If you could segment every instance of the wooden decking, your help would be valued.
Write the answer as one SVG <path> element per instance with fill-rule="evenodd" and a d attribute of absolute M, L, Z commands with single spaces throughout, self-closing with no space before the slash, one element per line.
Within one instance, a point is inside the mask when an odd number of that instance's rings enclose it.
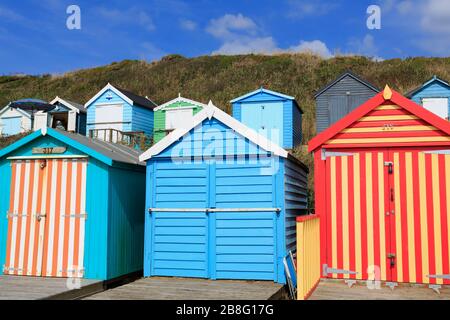
<path fill-rule="evenodd" d="M 364 282 L 359 282 L 350 288 L 345 284 L 343 280 L 326 280 L 322 280 L 309 299 L 312 300 L 450 300 L 450 286 L 443 286 L 439 294 L 424 285 L 419 285 L 401 284 L 393 290 L 382 284 L 381 289 L 368 289 Z"/>
<path fill-rule="evenodd" d="M 102 300 L 259 300 L 280 299 L 284 297 L 283 289 L 282 285 L 267 281 L 235 281 L 194 279 L 180 278 L 166 278 L 157 277 L 153 278 L 143 278 L 131 283 L 88 297 L 87 299 Z"/>
<path fill-rule="evenodd" d="M 71 299 L 95 292 L 103 291 L 102 281 L 80 279 L 81 289 L 72 289 L 67 286 L 67 279 L 57 278 L 46 278 L 17 276 L 0 276 L 0 300 L 29 300 L 52 299 Z"/>

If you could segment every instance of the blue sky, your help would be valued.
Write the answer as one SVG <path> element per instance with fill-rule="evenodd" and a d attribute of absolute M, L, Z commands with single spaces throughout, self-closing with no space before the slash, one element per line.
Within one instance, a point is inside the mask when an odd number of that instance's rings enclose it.
<path fill-rule="evenodd" d="M 135 1 L 113 0 L 108 1 L 64 0 L 36 0 L 10 1 L 0 0 L 0 74 L 26 73 L 30 74 L 57 73 L 107 64 L 125 59 L 156 60 L 167 54 L 178 53 L 188 57 L 214 54 L 265 53 L 314 51 L 326 58 L 341 54 L 358 54 L 384 59 L 414 56 L 450 56 L 450 0 L 277 0 L 227 0 L 139 0 Z M 77 4 L 81 10 L 81 30 L 68 30 L 66 26 L 67 15 L 66 10 L 70 4 Z M 381 6 L 381 30 L 369 30 L 366 25 L 368 6 L 373 4 Z"/>

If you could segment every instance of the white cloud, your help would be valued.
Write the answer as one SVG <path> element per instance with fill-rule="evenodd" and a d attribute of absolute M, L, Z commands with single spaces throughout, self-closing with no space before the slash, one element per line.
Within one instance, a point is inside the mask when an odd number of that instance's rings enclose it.
<path fill-rule="evenodd" d="M 413 45 L 423 50 L 432 54 L 448 56 L 450 51 L 450 0 L 404 0 L 397 2 L 390 0 L 385 0 L 383 4 L 383 11 L 391 25 L 401 29 L 408 37 Z"/>
<path fill-rule="evenodd" d="M 265 35 L 253 20 L 240 14 L 235 15 L 227 14 L 217 19 L 212 19 L 206 29 L 207 32 L 222 42 L 219 48 L 211 53 L 228 55 L 245 54 L 253 53 L 256 54 L 270 54 L 286 52 L 311 52 L 326 58 L 333 57 L 326 44 L 318 40 L 308 41 L 300 41 L 298 45 L 287 48 L 279 48 L 275 39 L 269 35 Z"/>
<path fill-rule="evenodd" d="M 351 39 L 349 42 L 349 48 L 353 53 L 353 54 L 371 57 L 375 60 L 377 61 L 381 61 L 384 59 L 379 56 L 378 57 L 379 50 L 375 42 L 375 39 L 373 35 L 369 34 L 367 34 L 361 39 Z"/>
<path fill-rule="evenodd" d="M 234 15 L 230 14 L 226 14 L 218 19 L 212 19 L 206 29 L 206 31 L 215 37 L 221 39 L 227 39 L 234 38 L 238 35 L 255 35 L 258 30 L 256 23 L 251 19 L 240 14 Z"/>
<path fill-rule="evenodd" d="M 102 7 L 97 9 L 97 13 L 109 22 L 115 24 L 136 24 L 144 28 L 148 31 L 154 31 L 156 28 L 151 17 L 144 11 L 140 9 L 133 7 L 127 10 L 111 9 Z"/>
<path fill-rule="evenodd" d="M 279 51 L 273 38 L 271 37 L 263 37 L 261 38 L 251 38 L 239 39 L 231 40 L 226 42 L 217 50 L 213 52 L 213 54 L 234 55 L 238 54 L 261 53 L 270 54 Z"/>
<path fill-rule="evenodd" d="M 145 42 L 141 44 L 141 50 L 139 53 L 139 58 L 143 60 L 152 61 L 157 60 L 166 55 L 166 53 L 161 49 L 157 47 L 153 44 L 149 42 Z"/>
<path fill-rule="evenodd" d="M 421 26 L 424 32 L 428 32 L 434 34 L 441 34 L 450 35 L 450 1 L 446 0 L 429 0 L 424 3 L 423 8 L 421 22 Z"/>
<path fill-rule="evenodd" d="M 24 17 L 12 10 L 6 7 L 0 6 L 0 18 L 4 19 L 5 20 L 18 22 L 26 20 L 25 19 Z"/>
<path fill-rule="evenodd" d="M 181 21 L 180 19 L 180 27 L 185 30 L 189 31 L 193 31 L 197 29 L 197 23 L 191 20 L 186 19 L 182 19 Z"/>
<path fill-rule="evenodd" d="M 327 14 L 339 6 L 338 1 L 333 1 L 327 2 L 315 0 L 288 0 L 288 6 L 289 10 L 288 13 L 288 17 L 295 18 L 303 18 L 307 16 L 321 16 Z"/>
<path fill-rule="evenodd" d="M 333 55 L 325 43 L 319 40 L 315 40 L 311 41 L 302 41 L 296 46 L 291 47 L 288 51 L 297 52 L 308 52 L 319 55 L 320 56 L 324 58 L 331 58 Z"/>

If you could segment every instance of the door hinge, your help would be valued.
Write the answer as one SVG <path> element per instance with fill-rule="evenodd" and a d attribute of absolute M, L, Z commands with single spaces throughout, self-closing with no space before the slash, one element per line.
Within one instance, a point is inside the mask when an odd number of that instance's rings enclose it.
<path fill-rule="evenodd" d="M 328 267 L 327 263 L 326 265 L 325 263 L 323 266 L 323 275 L 326 276 L 329 274 L 343 274 L 352 275 L 356 275 L 359 273 L 354 271 L 332 268 Z"/>
<path fill-rule="evenodd" d="M 444 274 L 442 275 L 427 275 L 428 278 L 439 279 L 441 279 L 450 280 L 450 274 Z"/>
<path fill-rule="evenodd" d="M 352 153 L 340 152 L 335 152 L 327 151 L 326 149 L 322 149 L 321 158 L 321 160 L 326 160 L 327 157 L 347 156 L 352 156 L 356 154 Z"/>

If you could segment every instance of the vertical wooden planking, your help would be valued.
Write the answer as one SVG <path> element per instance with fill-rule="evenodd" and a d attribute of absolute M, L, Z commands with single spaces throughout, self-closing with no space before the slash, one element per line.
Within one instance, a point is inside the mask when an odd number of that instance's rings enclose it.
<path fill-rule="evenodd" d="M 405 153 L 406 187 L 406 206 L 407 234 L 408 261 L 409 271 L 408 278 L 409 276 L 409 281 L 414 282 L 416 281 L 416 263 L 415 254 L 416 250 L 415 245 L 415 231 L 414 214 L 413 187 L 412 152 L 410 152 Z"/>
<path fill-rule="evenodd" d="M 421 152 L 418 155 L 418 172 L 419 180 L 418 182 L 420 190 L 419 194 L 420 204 L 420 218 L 421 248 L 421 252 L 422 260 L 421 258 L 422 268 L 422 281 L 425 283 L 429 283 L 429 278 L 427 277 L 429 273 L 429 263 L 428 259 L 429 255 L 428 244 L 428 231 L 427 208 L 427 192 L 426 177 L 425 154 Z"/>
<path fill-rule="evenodd" d="M 342 205 L 342 233 L 343 269 L 348 271 L 350 267 L 349 248 L 349 194 L 348 169 L 349 157 L 345 156 L 346 157 L 342 157 L 341 164 L 341 169 L 342 179 L 341 177 L 342 185 L 342 197 L 341 201 Z M 348 279 L 349 275 L 345 273 L 344 278 Z"/>
<path fill-rule="evenodd" d="M 337 245 L 338 247 L 337 238 L 337 212 L 336 187 L 337 189 L 336 182 L 337 179 L 336 174 L 336 157 L 330 157 L 330 169 L 331 191 L 331 202 L 330 200 L 331 206 L 331 222 L 330 226 L 331 234 L 331 253 L 329 259 L 331 258 L 331 266 L 336 269 L 338 261 L 337 254 Z M 336 274 L 331 275 L 333 278 L 337 276 Z"/>
<path fill-rule="evenodd" d="M 433 254 L 435 263 L 435 271 L 437 275 L 442 275 L 442 247 L 441 224 L 441 207 L 440 203 L 439 166 L 439 155 L 435 154 L 431 154 L 432 170 L 432 177 L 433 193 L 432 197 L 433 201 L 433 216 L 435 241 L 434 246 L 435 250 Z M 436 281 L 437 284 L 443 284 L 443 280 L 438 278 Z"/>
<path fill-rule="evenodd" d="M 361 209 L 361 173 L 360 156 L 359 152 L 354 155 L 354 189 L 355 193 L 354 198 L 354 208 L 355 230 L 355 262 L 357 277 L 362 277 L 362 258 L 361 254 L 362 246 L 361 223 L 362 210 Z"/>
<path fill-rule="evenodd" d="M 387 276 L 387 272 L 386 255 L 387 257 L 386 248 L 387 243 L 386 238 L 386 211 L 390 209 L 385 207 L 386 196 L 385 181 L 386 174 L 384 169 L 385 153 L 380 151 L 377 158 L 378 174 L 378 192 L 379 212 L 378 210 L 379 218 L 379 249 L 380 277 L 382 281 L 388 280 Z"/>

